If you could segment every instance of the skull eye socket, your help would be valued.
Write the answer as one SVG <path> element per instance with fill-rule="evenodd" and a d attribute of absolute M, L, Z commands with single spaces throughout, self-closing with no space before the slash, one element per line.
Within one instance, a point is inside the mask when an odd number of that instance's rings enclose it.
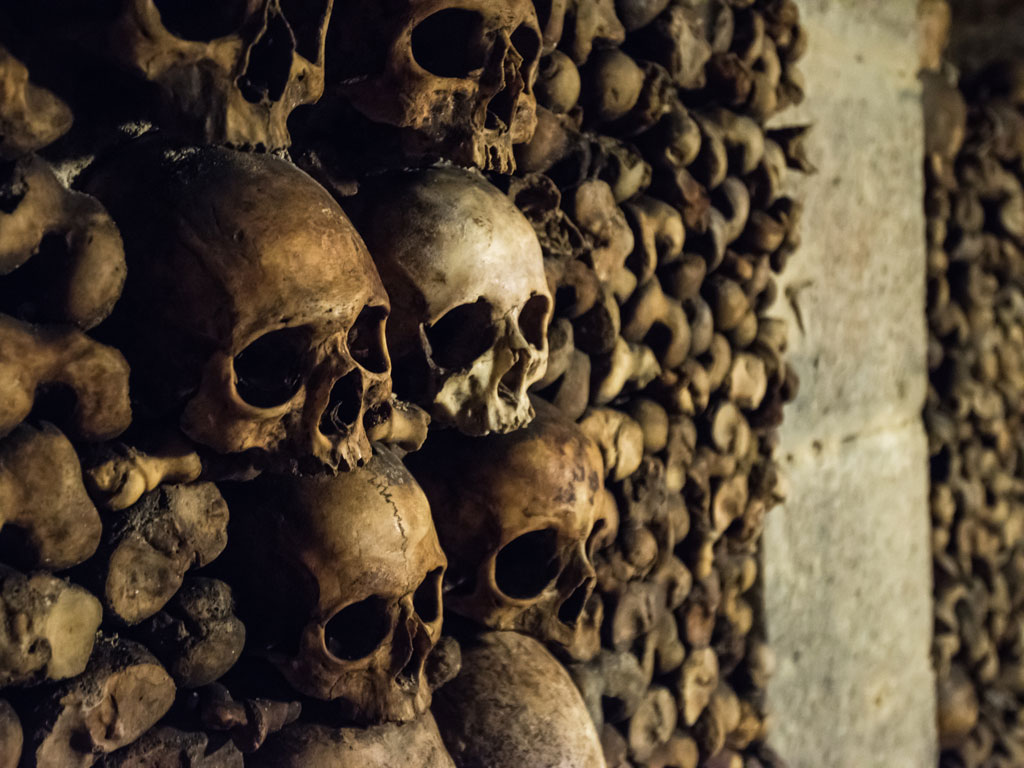
<path fill-rule="evenodd" d="M 386 351 L 385 330 L 385 323 L 388 313 L 384 307 L 365 306 L 347 335 L 347 343 L 350 354 L 360 366 L 374 373 L 386 373 L 389 365 Z"/>
<path fill-rule="evenodd" d="M 527 599 L 537 597 L 557 578 L 561 569 L 557 548 L 558 539 L 557 532 L 549 528 L 528 532 L 514 539 L 503 547 L 496 556 L 495 571 L 495 581 L 498 588 L 504 595 L 514 599 Z"/>
<path fill-rule="evenodd" d="M 543 347 L 547 329 L 549 301 L 546 296 L 536 295 L 528 300 L 520 313 L 518 320 L 518 325 L 524 337 L 530 345 L 538 349 Z"/>
<path fill-rule="evenodd" d="M 274 407 L 289 401 L 301 388 L 303 381 L 303 364 L 310 340 L 308 330 L 301 328 L 286 328 L 267 333 L 255 340 L 233 359 L 237 393 L 247 404 L 260 408 Z"/>
<path fill-rule="evenodd" d="M 315 62 L 319 59 L 320 49 L 320 40 L 327 22 L 327 3 L 323 2 L 317 3 L 306 0 L 279 0 L 281 11 L 284 15 L 294 34 L 297 52 L 311 62 Z"/>
<path fill-rule="evenodd" d="M 207 42 L 236 32 L 245 19 L 247 7 L 245 0 L 224 0 L 217 2 L 206 0 L 153 0 L 165 28 L 174 35 L 185 40 Z"/>
<path fill-rule="evenodd" d="M 428 573 L 426 577 L 414 594 L 413 599 L 414 608 L 420 619 L 426 623 L 434 622 L 440 615 L 441 609 L 441 588 L 442 568 L 436 568 Z"/>
<path fill-rule="evenodd" d="M 391 629 L 391 620 L 387 601 L 377 596 L 373 596 L 344 607 L 328 621 L 324 628 L 325 644 L 329 653 L 340 660 L 352 661 L 366 657 L 376 650 L 387 638 Z"/>
<path fill-rule="evenodd" d="M 523 59 L 523 67 L 525 71 L 536 62 L 539 57 L 541 46 L 541 42 L 536 32 L 531 28 L 525 24 L 519 26 L 512 34 L 510 40 L 513 46 Z"/>
<path fill-rule="evenodd" d="M 443 78 L 467 78 L 475 71 L 484 67 L 486 52 L 485 46 L 481 45 L 483 18 L 480 14 L 466 9 L 448 8 L 431 15 L 417 25 L 411 34 L 411 49 L 413 58 L 420 67 L 430 73 Z"/>
<path fill-rule="evenodd" d="M 295 41 L 289 26 L 282 16 L 275 15 L 268 20 L 267 28 L 250 51 L 248 65 L 243 75 L 238 78 L 237 85 L 243 97 L 251 103 L 260 103 L 267 100 L 276 102 L 280 100 L 289 81 Z"/>
<path fill-rule="evenodd" d="M 497 330 L 492 321 L 493 312 L 491 305 L 486 299 L 480 298 L 476 302 L 455 307 L 425 330 L 431 349 L 431 356 L 435 363 L 443 368 L 451 370 L 460 370 L 466 368 L 495 343 Z"/>

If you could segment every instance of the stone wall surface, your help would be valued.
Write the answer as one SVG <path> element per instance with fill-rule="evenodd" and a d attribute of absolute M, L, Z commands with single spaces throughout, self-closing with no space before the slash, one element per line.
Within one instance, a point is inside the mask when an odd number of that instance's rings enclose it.
<path fill-rule="evenodd" d="M 804 63 L 809 100 L 800 108 L 781 115 L 781 123 L 815 123 L 809 147 L 819 173 L 800 182 L 799 197 L 806 200 L 804 244 L 781 281 L 786 299 L 777 308 L 791 323 L 790 359 L 801 377 L 801 394 L 788 409 L 778 454 L 789 481 L 789 501 L 769 517 L 764 545 L 766 620 L 779 667 L 768 691 L 775 718 L 774 745 L 797 768 L 931 767 L 936 764 L 934 682 L 929 656 L 932 620 L 927 448 L 920 415 L 926 388 L 924 217 L 921 206 L 909 202 L 923 199 L 921 93 L 917 75 L 916 1 L 806 0 L 800 6 L 813 43 Z"/>

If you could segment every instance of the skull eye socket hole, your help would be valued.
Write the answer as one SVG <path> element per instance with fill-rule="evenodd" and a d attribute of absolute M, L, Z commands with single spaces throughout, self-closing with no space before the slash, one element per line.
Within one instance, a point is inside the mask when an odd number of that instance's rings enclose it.
<path fill-rule="evenodd" d="M 252 342 L 233 359 L 237 393 L 247 404 L 260 408 L 274 407 L 289 401 L 300 390 L 303 380 L 303 364 L 310 341 L 308 330 L 301 328 L 286 328 L 267 333 Z"/>
<path fill-rule="evenodd" d="M 546 296 L 535 295 L 528 300 L 520 313 L 518 320 L 518 325 L 524 337 L 530 345 L 538 349 L 543 347 L 548 324 L 548 314 L 549 302 Z"/>
<path fill-rule="evenodd" d="M 305 0 L 279 0 L 281 11 L 284 15 L 294 34 L 296 49 L 299 54 L 311 62 L 315 62 L 319 59 L 321 34 L 327 22 L 327 2 L 316 3 Z"/>
<path fill-rule="evenodd" d="M 362 376 L 358 369 L 354 369 L 334 383 L 331 390 L 327 406 L 321 417 L 319 429 L 323 435 L 328 436 L 343 434 L 358 420 L 362 405 L 363 395 Z"/>
<path fill-rule="evenodd" d="M 478 13 L 466 9 L 448 8 L 431 15 L 417 25 L 411 35 L 411 55 L 423 70 L 440 77 L 465 79 L 484 66 L 486 50 L 482 44 L 483 17 Z"/>
<path fill-rule="evenodd" d="M 490 303 L 485 299 L 481 298 L 471 304 L 464 304 L 454 308 L 425 330 L 431 349 L 431 357 L 436 365 L 449 370 L 459 370 L 467 368 L 495 342 L 497 332 L 492 320 L 493 311 Z"/>
<path fill-rule="evenodd" d="M 510 38 L 512 45 L 515 49 L 523 58 L 523 66 L 524 70 L 528 69 L 538 60 L 541 48 L 541 42 L 536 32 L 528 26 L 524 24 L 518 27 L 512 34 Z"/>
<path fill-rule="evenodd" d="M 558 610 L 558 618 L 561 622 L 574 627 L 584 611 L 588 594 L 587 584 L 585 583 L 577 587 L 561 605 Z"/>
<path fill-rule="evenodd" d="M 389 365 L 386 349 L 385 332 L 385 322 L 389 312 L 383 307 L 365 306 L 348 333 L 347 343 L 350 354 L 360 366 L 373 373 L 386 373 Z"/>
<path fill-rule="evenodd" d="M 209 0 L 152 0 L 160 15 L 161 22 L 170 33 L 185 40 L 207 42 L 236 32 L 245 20 L 247 4 L 244 0 L 223 0 L 219 2 L 209 2 Z"/>
<path fill-rule="evenodd" d="M 514 539 L 503 547 L 497 555 L 495 565 L 495 581 L 498 588 L 503 594 L 513 599 L 527 599 L 537 597 L 556 579 L 561 569 L 557 549 L 558 538 L 556 530 L 548 528 L 529 532 Z"/>
<path fill-rule="evenodd" d="M 439 617 L 441 612 L 441 588 L 442 568 L 436 568 L 428 573 L 422 584 L 418 587 L 413 596 L 413 602 L 416 613 L 424 623 L 431 623 Z"/>
<path fill-rule="evenodd" d="M 328 621 L 324 628 L 325 643 L 329 653 L 339 659 L 351 661 L 363 658 L 369 655 L 381 645 L 389 635 L 391 628 L 391 619 L 388 609 L 388 603 L 383 598 L 372 596 L 343 608 Z"/>
<path fill-rule="evenodd" d="M 244 98 L 251 103 L 258 104 L 266 101 L 275 102 L 280 100 L 289 81 L 295 40 L 287 23 L 283 17 L 275 14 L 268 19 L 267 27 L 249 53 L 249 58 L 245 72 L 237 79 L 237 85 Z"/>

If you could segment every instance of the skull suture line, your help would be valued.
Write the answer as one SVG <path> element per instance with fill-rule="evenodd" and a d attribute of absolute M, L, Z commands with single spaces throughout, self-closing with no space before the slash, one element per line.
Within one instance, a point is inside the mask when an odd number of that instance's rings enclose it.
<path fill-rule="evenodd" d="M 247 593 L 240 594 L 240 608 L 256 636 L 254 645 L 265 645 L 269 658 L 293 687 L 305 695 L 324 700 L 340 699 L 347 715 L 361 722 L 411 720 L 430 705 L 431 691 L 426 680 L 425 661 L 442 633 L 441 586 L 446 560 L 437 539 L 426 496 L 391 450 L 379 446 L 372 460 L 363 468 L 333 476 L 283 477 L 268 475 L 225 489 L 236 512 L 231 530 L 232 554 Z"/>
<path fill-rule="evenodd" d="M 105 51 L 158 86 L 170 121 L 187 129 L 192 140 L 279 149 L 290 144 L 286 120 L 295 107 L 317 101 L 323 91 L 325 37 L 333 0 L 220 0 L 203 5 L 162 0 L 127 0 L 105 39 Z"/>
<path fill-rule="evenodd" d="M 430 410 L 435 420 L 471 435 L 512 431 L 529 423 L 533 413 L 526 390 L 545 373 L 547 362 L 547 329 L 553 305 L 545 278 L 541 248 L 531 225 L 510 200 L 475 172 L 446 167 L 387 177 L 372 194 L 362 229 L 395 308 L 388 324 L 388 340 L 395 362 L 395 394 Z"/>
<path fill-rule="evenodd" d="M 372 454 L 363 419 L 380 419 L 390 407 L 390 362 L 384 339 L 384 324 L 389 311 L 388 298 L 362 240 L 331 196 L 304 173 L 280 159 L 217 148 L 171 148 L 161 142 L 142 140 L 119 155 L 92 179 L 88 188 L 108 206 L 124 237 L 129 267 L 125 291 L 112 319 L 118 343 L 132 366 L 135 392 L 156 417 L 179 418 L 180 428 L 193 440 L 220 453 L 247 453 L 262 467 L 289 470 L 347 469 L 364 464 Z"/>
<path fill-rule="evenodd" d="M 603 613 L 599 598 L 593 594 L 595 578 L 590 549 L 606 522 L 606 498 L 602 490 L 603 464 L 598 446 L 556 408 L 537 399 L 535 420 L 526 428 L 510 434 L 469 439 L 449 431 L 434 432 L 421 452 L 408 456 L 408 464 L 428 495 L 442 546 L 450 559 L 445 598 L 447 608 L 493 629 L 514 629 L 534 636 L 579 659 L 591 658 L 599 650 L 599 629 Z"/>
<path fill-rule="evenodd" d="M 377 0 L 349 0 L 335 10 L 328 36 L 330 83 L 339 83 L 340 94 L 371 120 L 405 129 L 407 153 L 437 153 L 457 163 L 507 173 L 515 170 L 512 145 L 529 141 L 536 126 L 536 100 L 533 90 L 540 54 L 540 31 L 534 7 L 530 0 L 400 0 L 394 3 Z"/>

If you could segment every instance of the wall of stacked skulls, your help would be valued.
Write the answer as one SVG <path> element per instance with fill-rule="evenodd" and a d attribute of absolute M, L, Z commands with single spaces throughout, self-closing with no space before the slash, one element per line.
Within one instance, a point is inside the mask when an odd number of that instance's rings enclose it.
<path fill-rule="evenodd" d="M 1019 617 L 1024 598 L 1024 552 L 1021 526 L 1024 519 L 1024 488 L 1021 483 L 1022 335 L 1022 249 L 1024 245 L 1024 89 L 1024 67 L 1019 61 L 1001 63 L 979 72 L 965 74 L 958 84 L 956 72 L 932 72 L 926 81 L 929 130 L 926 168 L 929 251 L 928 262 L 931 384 L 925 415 L 931 444 L 935 614 L 933 657 L 937 672 L 941 766 L 1018 766 L 1024 759 L 1024 723 L 1020 716 L 1024 679 L 1024 628 Z"/>
<path fill-rule="evenodd" d="M 795 394 L 783 323 L 770 317 L 777 274 L 798 244 L 799 203 L 785 194 L 787 173 L 812 171 L 801 146 L 805 128 L 766 129 L 766 120 L 804 97 L 797 62 L 807 44 L 793 0 L 460 0 L 186 2 L 143 0 L 89 4 L 47 0 L 0 4 L 0 622 L 0 766 L 296 766 L 753 768 L 784 765 L 769 747 L 764 689 L 772 664 L 759 604 L 759 543 L 765 514 L 782 498 L 772 452 L 784 402 Z"/>

